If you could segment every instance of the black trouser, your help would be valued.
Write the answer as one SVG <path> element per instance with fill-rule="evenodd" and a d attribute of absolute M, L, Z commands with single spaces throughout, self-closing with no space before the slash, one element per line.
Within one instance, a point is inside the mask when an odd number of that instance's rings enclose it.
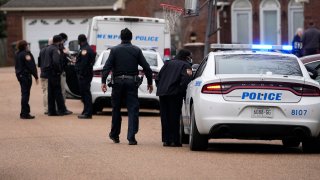
<path fill-rule="evenodd" d="M 57 104 L 58 112 L 59 113 L 63 113 L 67 110 L 65 104 L 61 90 L 61 82 L 60 84 L 61 79 L 60 75 L 54 74 L 55 73 L 50 73 L 50 75 L 48 77 L 48 113 L 51 114 L 56 114 L 57 112 L 55 104 Z"/>
<path fill-rule="evenodd" d="M 20 116 L 25 116 L 29 115 L 30 111 L 29 101 L 30 95 L 30 91 L 32 84 L 32 79 L 31 75 L 16 75 L 18 80 L 20 84 L 21 90 L 21 109 Z"/>
<path fill-rule="evenodd" d="M 181 95 L 170 95 L 166 96 L 161 96 L 159 97 L 160 101 L 160 114 L 161 118 L 162 136 L 162 142 L 166 142 L 170 143 L 172 142 L 176 143 L 180 143 L 180 133 L 179 135 L 180 119 L 181 111 L 183 100 L 183 96 Z"/>
<path fill-rule="evenodd" d="M 91 86 L 92 77 L 82 77 L 78 76 L 78 80 L 79 84 L 80 93 L 84 107 L 82 113 L 83 115 L 92 116 L 92 95 L 90 90 Z"/>
<path fill-rule="evenodd" d="M 121 113 L 121 105 L 123 100 L 125 100 L 128 112 L 128 126 L 127 139 L 130 141 L 135 139 L 135 135 L 138 131 L 139 125 L 139 108 L 138 93 L 138 89 L 133 79 L 116 79 L 118 80 L 114 80 L 114 83 L 112 87 L 112 108 L 113 106 L 112 115 L 112 124 L 111 131 L 110 135 L 114 137 L 119 137 L 119 136 L 121 129 L 121 120 L 122 122 Z"/>

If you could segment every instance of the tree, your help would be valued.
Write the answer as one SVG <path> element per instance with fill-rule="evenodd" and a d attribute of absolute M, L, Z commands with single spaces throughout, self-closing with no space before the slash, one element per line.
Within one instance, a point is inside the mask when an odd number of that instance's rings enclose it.
<path fill-rule="evenodd" d="M 0 11 L 0 39 L 5 38 L 7 36 L 6 33 L 6 17 L 4 12 L 2 11 Z M 1 6 L 10 0 L 0 0 L 0 6 Z"/>

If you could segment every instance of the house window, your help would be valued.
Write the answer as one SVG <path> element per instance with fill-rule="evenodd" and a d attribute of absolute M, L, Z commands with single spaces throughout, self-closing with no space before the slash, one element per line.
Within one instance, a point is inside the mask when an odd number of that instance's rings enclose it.
<path fill-rule="evenodd" d="M 280 9 L 280 3 L 276 0 L 263 0 L 260 4 L 260 35 L 261 43 L 264 44 L 280 44 L 281 42 L 281 31 L 280 26 L 281 28 Z"/>
<path fill-rule="evenodd" d="M 232 43 L 249 44 L 253 43 L 252 42 L 252 6 L 249 0 L 237 0 L 233 2 L 232 7 Z"/>
<path fill-rule="evenodd" d="M 304 26 L 304 8 L 303 3 L 298 3 L 294 0 L 292 0 L 289 2 L 288 9 L 288 15 L 289 21 L 288 26 L 289 44 L 292 41 L 297 29 L 299 28 L 303 28 Z"/>

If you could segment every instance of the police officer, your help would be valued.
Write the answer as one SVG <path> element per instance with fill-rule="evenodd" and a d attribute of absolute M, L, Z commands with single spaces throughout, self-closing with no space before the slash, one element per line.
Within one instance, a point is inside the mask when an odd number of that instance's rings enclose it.
<path fill-rule="evenodd" d="M 187 86 L 191 79 L 192 74 L 191 61 L 191 52 L 185 49 L 181 49 L 176 56 L 174 60 L 167 62 L 161 69 L 156 80 L 157 86 L 157 96 L 159 96 L 160 102 L 160 111 L 162 130 L 162 138 L 163 146 L 181 147 L 182 145 L 180 141 L 179 126 L 181 110 L 183 101 L 183 97 L 185 97 Z"/>
<path fill-rule="evenodd" d="M 49 116 L 68 115 L 73 113 L 67 109 L 64 102 L 61 90 L 61 76 L 62 70 L 61 57 L 61 53 L 59 49 L 60 44 L 62 43 L 62 39 L 60 35 L 55 35 L 53 38 L 53 44 L 50 45 L 46 48 L 44 64 L 43 67 L 44 67 L 44 71 L 48 73 L 48 114 Z M 57 104 L 58 112 L 55 105 L 55 104 Z"/>
<path fill-rule="evenodd" d="M 65 69 L 69 61 L 67 57 L 68 57 L 69 49 L 65 47 L 65 45 L 68 40 L 68 36 L 64 33 L 63 32 L 59 34 L 62 38 L 62 42 L 59 47 L 61 54 L 62 71 L 61 78 L 61 89 L 64 101 L 65 101 L 66 97 L 66 88 L 65 90 L 66 76 Z"/>
<path fill-rule="evenodd" d="M 41 86 L 43 93 L 43 98 L 44 114 L 48 114 L 48 74 L 45 70 L 44 64 L 45 58 L 45 53 L 48 46 L 52 44 L 52 38 L 49 38 L 48 43 L 48 45 L 46 47 L 42 48 L 39 54 L 38 61 L 38 67 L 40 67 L 40 76 Z"/>
<path fill-rule="evenodd" d="M 292 53 L 298 57 L 302 57 L 303 56 L 302 45 L 303 45 L 302 42 L 303 29 L 302 28 L 298 28 L 296 32 L 296 34 L 293 39 L 292 44 L 293 50 L 292 48 Z"/>
<path fill-rule="evenodd" d="M 17 47 L 17 51 L 15 57 L 15 70 L 16 76 L 20 84 L 21 90 L 21 109 L 20 118 L 23 119 L 33 119 L 36 117 L 31 115 L 30 114 L 30 108 L 29 103 L 30 91 L 32 84 L 32 77 L 33 75 L 36 80 L 36 84 L 38 84 L 38 76 L 34 58 L 30 51 L 29 50 L 28 43 L 24 40 L 22 40 L 18 42 Z"/>
<path fill-rule="evenodd" d="M 320 46 L 320 30 L 316 28 L 314 22 L 310 22 L 309 24 L 309 28 L 305 31 L 302 37 L 302 42 L 303 46 L 304 56 L 310 55 L 317 54 Z"/>
<path fill-rule="evenodd" d="M 110 139 L 112 139 L 114 143 L 119 143 L 119 136 L 121 128 L 121 101 L 126 99 L 126 104 L 128 111 L 128 129 L 127 140 L 129 141 L 129 145 L 138 145 L 134 135 L 138 132 L 139 116 L 138 85 L 139 78 L 138 75 L 138 65 L 140 65 L 143 69 L 147 78 L 148 86 L 148 90 L 150 94 L 153 90 L 152 81 L 152 71 L 150 67 L 142 53 L 141 49 L 131 44 L 132 36 L 132 32 L 126 28 L 120 31 L 121 44 L 111 48 L 110 54 L 106 63 L 103 69 L 102 86 L 102 91 L 106 92 L 107 89 L 106 84 L 106 80 L 112 69 L 113 86 L 112 84 L 112 124 L 111 131 L 109 134 Z"/>
<path fill-rule="evenodd" d="M 76 69 L 79 85 L 81 97 L 84 104 L 84 108 L 81 115 L 78 116 L 79 119 L 91 119 L 92 117 L 92 95 L 90 90 L 92 78 L 93 78 L 93 65 L 95 60 L 96 54 L 91 48 L 87 42 L 87 38 L 84 34 L 80 34 L 78 37 L 78 41 L 80 45 L 80 50 L 76 63 Z"/>

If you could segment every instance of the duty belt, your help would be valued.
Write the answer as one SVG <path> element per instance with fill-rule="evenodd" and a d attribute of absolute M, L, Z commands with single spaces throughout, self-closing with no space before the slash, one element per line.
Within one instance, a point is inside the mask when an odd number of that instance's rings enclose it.
<path fill-rule="evenodd" d="M 135 76 L 129 75 L 119 75 L 121 76 L 116 76 L 115 79 L 130 79 L 134 80 L 135 78 Z"/>

